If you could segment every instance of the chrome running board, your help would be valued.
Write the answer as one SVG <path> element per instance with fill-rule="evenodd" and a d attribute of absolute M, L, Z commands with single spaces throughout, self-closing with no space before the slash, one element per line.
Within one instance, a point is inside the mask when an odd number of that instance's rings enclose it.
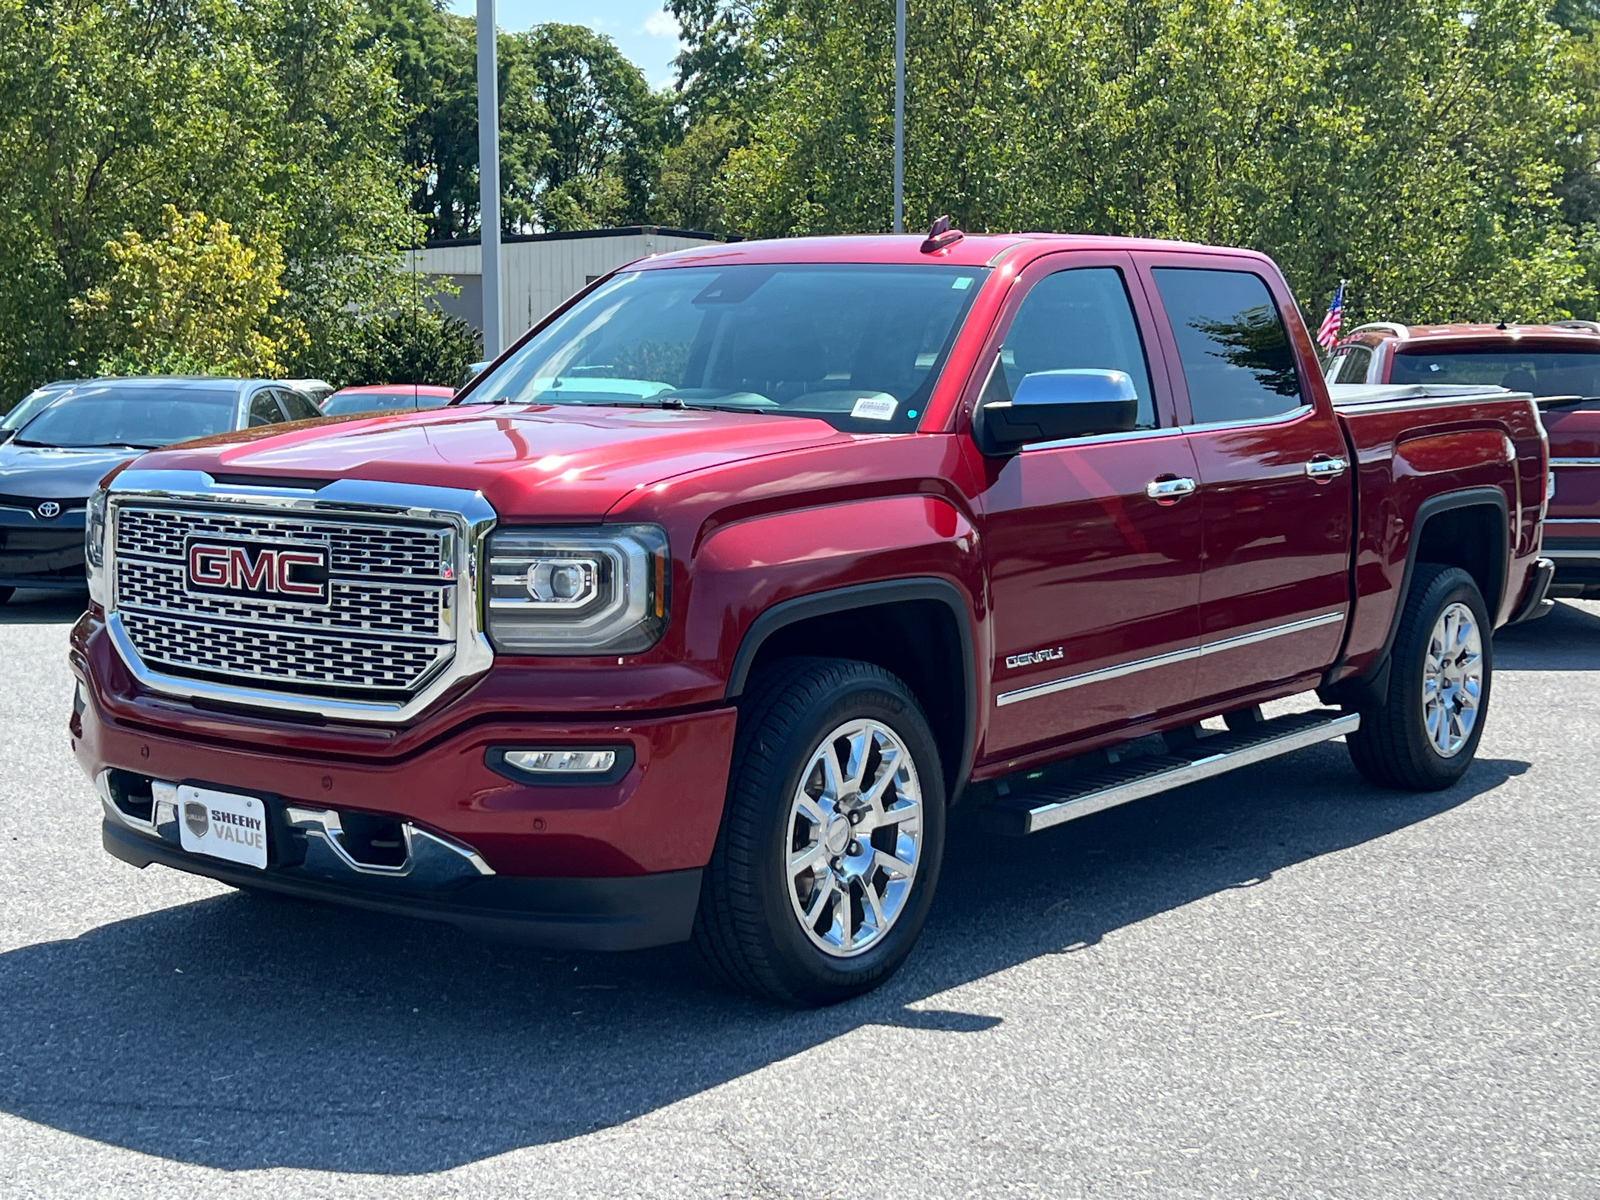
<path fill-rule="evenodd" d="M 1354 732 L 1360 726 L 1360 715 L 1324 709 L 1266 720 L 1247 730 L 1206 736 L 1164 754 L 1135 758 L 1033 790 L 1001 797 L 980 809 L 983 826 L 991 832 L 1015 836 L 1026 835 L 1116 806 L 1193 783 Z"/>

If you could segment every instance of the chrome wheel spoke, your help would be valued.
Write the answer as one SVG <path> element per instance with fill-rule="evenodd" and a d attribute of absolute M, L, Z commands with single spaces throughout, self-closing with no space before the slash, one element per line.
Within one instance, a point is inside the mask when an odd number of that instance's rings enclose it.
<path fill-rule="evenodd" d="M 826 847 L 820 840 L 814 844 L 802 850 L 790 859 L 790 873 L 792 877 L 823 862 L 826 856 Z"/>
<path fill-rule="evenodd" d="M 903 739 L 890 727 L 873 719 L 855 719 L 838 727 L 816 745 L 790 804 L 783 861 L 792 910 L 813 944 L 835 958 L 855 956 L 877 944 L 903 915 L 915 880 L 922 835 L 921 789 L 915 762 Z M 893 854 L 881 849 L 886 837 L 893 845 Z"/>
<path fill-rule="evenodd" d="M 1484 682 L 1482 634 L 1470 608 L 1456 601 L 1447 606 L 1435 622 L 1423 663 L 1422 694 L 1422 719 L 1428 739 L 1440 756 L 1450 757 L 1460 752 L 1474 733 Z"/>

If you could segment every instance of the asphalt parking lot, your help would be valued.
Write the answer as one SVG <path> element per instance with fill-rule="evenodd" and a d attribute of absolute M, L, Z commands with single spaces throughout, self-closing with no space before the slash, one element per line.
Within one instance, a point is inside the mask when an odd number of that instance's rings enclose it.
<path fill-rule="evenodd" d="M 24 592 L 0 613 L 0 1196 L 454 1196 L 1600 1196 L 1600 824 L 1595 803 L 1600 722 L 1600 605 L 1563 602 L 1548 620 L 1501 635 L 1490 722 L 1477 765 L 1454 790 L 1421 796 L 1370 790 L 1336 743 L 1012 843 L 958 825 L 934 915 L 909 967 L 879 993 L 824 1012 L 794 1013 L 718 993 L 677 949 L 623 957 L 539 953 L 472 941 L 443 928 L 244 894 L 155 866 L 140 873 L 101 852 L 98 802 L 68 752 L 66 638 L 75 602 Z"/>

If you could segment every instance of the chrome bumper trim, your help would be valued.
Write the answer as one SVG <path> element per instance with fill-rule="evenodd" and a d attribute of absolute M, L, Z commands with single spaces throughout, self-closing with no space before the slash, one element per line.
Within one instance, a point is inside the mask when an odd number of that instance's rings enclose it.
<path fill-rule="evenodd" d="M 288 805 L 284 810 L 289 826 L 307 835 L 307 859 L 289 870 L 335 877 L 347 877 L 351 874 L 399 879 L 426 890 L 497 874 L 474 848 L 454 839 L 421 828 L 405 820 L 399 821 L 406 852 L 405 861 L 395 866 L 367 864 L 354 859 L 345 844 L 339 811 Z M 177 783 L 151 779 L 152 815 L 148 822 L 124 812 L 112 798 L 109 768 L 96 775 L 95 783 L 106 817 L 118 825 L 175 846 L 182 844 L 178 830 Z"/>

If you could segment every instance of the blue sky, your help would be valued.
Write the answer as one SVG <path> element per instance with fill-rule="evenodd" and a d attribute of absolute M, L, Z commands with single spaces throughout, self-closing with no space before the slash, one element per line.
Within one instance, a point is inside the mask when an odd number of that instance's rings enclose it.
<path fill-rule="evenodd" d="M 497 0 L 497 22 L 502 31 L 515 32 L 546 22 L 586 25 L 611 37 L 625 55 L 643 70 L 651 86 L 664 87 L 673 77 L 672 61 L 680 49 L 676 22 L 658 0 Z M 450 0 L 450 10 L 467 15 L 476 15 L 475 0 Z"/>

